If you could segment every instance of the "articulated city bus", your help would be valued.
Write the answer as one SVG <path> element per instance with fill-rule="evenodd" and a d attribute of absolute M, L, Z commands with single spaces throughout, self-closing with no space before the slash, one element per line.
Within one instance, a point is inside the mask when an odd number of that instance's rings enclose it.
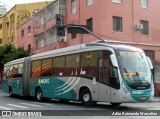
<path fill-rule="evenodd" d="M 154 94 L 154 89 L 152 71 L 153 67 L 151 62 L 149 58 L 145 56 L 145 53 L 140 49 L 134 47 L 122 45 L 112 45 L 105 43 L 88 43 L 75 46 L 64 48 L 43 53 L 37 54 L 24 58 L 15 60 L 8 63 L 4 65 L 3 90 L 11 96 L 15 95 L 26 96 L 31 96 L 35 97 L 37 101 L 41 101 L 44 99 L 58 99 L 62 101 L 79 100 L 86 106 L 90 106 L 98 102 L 108 102 L 114 105 L 120 105 L 121 103 L 136 102 L 143 102 L 151 100 Z"/>

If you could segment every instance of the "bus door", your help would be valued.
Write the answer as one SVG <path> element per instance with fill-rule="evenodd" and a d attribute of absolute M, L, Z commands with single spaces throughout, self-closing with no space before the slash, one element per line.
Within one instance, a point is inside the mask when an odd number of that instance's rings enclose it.
<path fill-rule="evenodd" d="M 111 64 L 110 66 L 109 58 L 99 58 L 99 83 L 100 81 L 99 86 L 99 101 L 103 101 L 110 102 L 110 99 L 111 89 L 109 85 L 110 74 L 110 70 Z"/>

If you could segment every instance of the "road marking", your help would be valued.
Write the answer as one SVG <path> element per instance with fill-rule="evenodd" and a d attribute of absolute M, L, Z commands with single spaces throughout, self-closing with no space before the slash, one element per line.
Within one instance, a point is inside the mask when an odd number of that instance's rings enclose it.
<path fill-rule="evenodd" d="M 14 110 L 12 108 L 4 107 L 5 106 L 0 106 L 0 109 L 3 110 Z"/>
<path fill-rule="evenodd" d="M 39 104 L 50 106 L 54 106 L 54 104 L 44 103 L 36 102 L 34 102 L 32 103 Z"/>
<path fill-rule="evenodd" d="M 39 105 L 34 104 L 24 103 L 19 103 L 21 104 L 29 106 L 40 107 L 44 107 Z"/>
<path fill-rule="evenodd" d="M 22 106 L 14 104 L 6 104 L 9 106 L 18 107 L 18 108 L 22 108 L 25 109 L 30 107 L 28 107 Z"/>

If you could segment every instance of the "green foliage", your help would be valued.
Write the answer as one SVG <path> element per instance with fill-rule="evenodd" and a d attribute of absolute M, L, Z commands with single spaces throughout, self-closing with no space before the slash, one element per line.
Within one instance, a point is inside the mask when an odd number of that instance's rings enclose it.
<path fill-rule="evenodd" d="M 0 46 L 0 63 L 3 64 L 7 63 L 8 62 L 16 59 L 25 57 L 29 56 L 29 53 L 23 49 L 21 48 L 16 48 L 11 44 L 7 44 L 4 46 Z"/>

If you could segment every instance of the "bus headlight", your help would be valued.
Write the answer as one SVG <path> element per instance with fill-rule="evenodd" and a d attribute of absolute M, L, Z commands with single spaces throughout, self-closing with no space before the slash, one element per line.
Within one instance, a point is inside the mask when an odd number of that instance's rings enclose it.
<path fill-rule="evenodd" d="M 129 89 L 126 88 L 126 85 L 125 87 L 123 83 L 123 88 L 126 94 L 131 95 L 131 92 L 127 90 Z"/>

